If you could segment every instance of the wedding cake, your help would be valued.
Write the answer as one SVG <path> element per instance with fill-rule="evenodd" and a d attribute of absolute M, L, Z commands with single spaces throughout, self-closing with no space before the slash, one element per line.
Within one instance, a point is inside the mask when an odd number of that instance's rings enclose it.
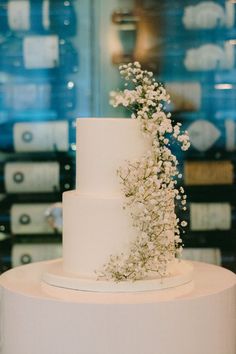
<path fill-rule="evenodd" d="M 63 194 L 63 266 L 65 271 L 84 277 L 95 277 L 95 270 L 99 271 L 108 260 L 111 254 L 118 254 L 124 252 L 136 236 L 137 231 L 132 225 L 132 219 L 123 206 L 124 199 L 118 177 L 116 172 L 118 168 L 125 160 L 140 158 L 150 147 L 150 141 L 142 136 L 136 120 L 117 118 L 86 118 L 77 120 L 77 189 Z"/>
<path fill-rule="evenodd" d="M 142 75 L 143 84 L 142 88 L 152 96 L 143 101 L 143 108 L 130 118 L 82 118 L 77 120 L 76 190 L 63 193 L 63 259 L 46 273 L 44 280 L 53 285 L 81 290 L 109 291 L 124 290 L 145 290 L 171 287 L 191 281 L 192 268 L 191 264 L 176 259 L 176 255 L 181 247 L 179 228 L 179 221 L 175 213 L 175 199 L 181 199 L 181 192 L 184 197 L 182 202 L 185 207 L 186 199 L 182 188 L 179 193 L 174 179 L 178 174 L 176 158 L 167 146 L 169 142 L 165 135 L 172 132 L 186 147 L 188 143 L 187 134 L 183 139 L 178 124 L 174 128 L 168 115 L 163 112 L 160 101 L 167 100 L 168 96 L 163 87 L 153 83 L 150 73 L 141 71 L 139 64 L 127 67 L 129 72 Z M 139 100 L 143 93 L 133 97 L 130 90 L 125 90 L 122 99 L 130 101 Z M 119 94 L 112 97 L 122 102 Z M 152 116 L 146 116 L 148 111 L 148 106 Z"/>

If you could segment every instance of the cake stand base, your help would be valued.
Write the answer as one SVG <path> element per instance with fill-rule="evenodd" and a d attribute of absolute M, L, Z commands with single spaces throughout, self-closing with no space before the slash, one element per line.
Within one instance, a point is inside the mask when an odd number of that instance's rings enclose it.
<path fill-rule="evenodd" d="M 42 276 L 48 271 L 51 261 L 47 261 L 24 266 L 13 269 L 3 274 L 0 278 L 0 353 L 7 354 L 137 354 L 236 354 L 236 275 L 220 267 L 202 263 L 194 262 L 193 281 L 184 285 L 159 291 L 141 292 L 110 293 L 78 291 L 51 286 L 42 281 Z"/>
<path fill-rule="evenodd" d="M 82 278 L 73 274 L 68 273 L 63 270 L 63 263 L 62 259 L 51 262 L 43 276 L 43 281 L 52 286 L 69 289 L 77 290 L 81 291 L 102 292 L 136 292 L 160 290 L 170 288 L 181 286 L 192 281 L 193 275 L 193 265 L 189 262 L 180 260 L 176 260 L 169 265 L 167 270 L 169 275 L 163 278 L 157 278 L 153 276 L 149 279 L 134 281 L 125 281 L 117 282 L 95 279 L 97 278 Z"/>

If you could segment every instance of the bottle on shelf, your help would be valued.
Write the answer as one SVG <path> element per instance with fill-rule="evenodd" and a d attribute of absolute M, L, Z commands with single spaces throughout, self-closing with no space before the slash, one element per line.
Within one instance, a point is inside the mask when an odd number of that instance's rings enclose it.
<path fill-rule="evenodd" d="M 76 106 L 76 85 L 74 81 L 65 79 L 61 81 L 55 80 L 54 81 L 49 78 L 42 76 L 44 77 L 36 77 L 29 80 L 27 77 L 5 77 L 0 84 L 0 106 L 2 110 L 13 111 L 24 110 L 22 111 L 35 110 L 48 110 L 52 109 L 56 110 L 62 114 L 68 111 L 74 110 Z"/>
<path fill-rule="evenodd" d="M 182 257 L 184 259 L 201 262 L 204 262 L 213 264 L 221 266 L 222 262 L 221 251 L 219 248 L 190 248 L 184 247 Z"/>
<path fill-rule="evenodd" d="M 233 83 L 228 81 L 226 82 L 222 81 L 221 83 L 203 83 L 196 81 L 172 81 L 170 82 L 165 82 L 165 86 L 171 98 L 171 102 L 168 106 L 168 110 L 179 112 L 193 112 L 197 111 L 208 112 L 214 113 L 223 109 L 227 111 L 236 111 L 236 85 Z"/>
<path fill-rule="evenodd" d="M 72 36 L 76 34 L 77 18 L 74 7 L 73 1 L 69 0 L 65 1 L 55 0 L 0 0 L 0 24 L 1 22 L 0 31 L 1 33 L 14 32 L 25 32 L 40 33 L 51 32 L 58 33 L 62 37 Z"/>
<path fill-rule="evenodd" d="M 0 64 L 1 70 L 13 74 L 33 76 L 37 74 L 40 76 L 43 72 L 47 72 L 49 76 L 55 74 L 59 75 L 67 73 L 74 73 L 78 71 L 78 58 L 77 51 L 69 40 L 60 38 L 55 34 L 50 34 L 46 35 L 27 35 L 22 38 L 21 37 L 11 36 L 5 38 L 0 44 Z"/>
<path fill-rule="evenodd" d="M 61 203 L 46 203 L 27 202 L 23 203 L 14 203 L 9 206 L 7 210 L 5 206 L 0 211 L 0 232 L 7 233 L 13 235 L 44 235 L 61 234 L 62 228 L 62 210 Z"/>
<path fill-rule="evenodd" d="M 0 193 L 14 194 L 31 193 L 35 194 L 46 193 L 54 193 L 56 194 L 63 191 L 73 189 L 74 183 L 73 178 L 74 180 L 74 165 L 73 161 L 68 157 L 63 161 L 26 161 L 9 161 L 0 163 Z"/>
<path fill-rule="evenodd" d="M 182 215 L 182 217 L 188 224 L 187 228 L 189 232 L 197 232 L 202 231 L 206 232 L 211 231 L 231 231 L 236 229 L 236 209 L 234 205 L 227 202 L 202 202 L 198 203 L 194 202 L 188 202 L 187 205 L 187 210 L 185 211 L 178 210 L 177 213 L 178 215 Z"/>
<path fill-rule="evenodd" d="M 200 113 L 191 113 L 183 114 L 179 113 L 178 115 L 174 116 L 176 120 L 182 123 L 182 129 L 187 130 L 190 138 L 190 149 L 184 153 L 185 158 L 200 158 L 204 159 L 208 158 L 233 157 L 236 150 L 236 120 L 234 116 L 224 120 L 218 120 L 214 119 L 214 115 L 212 114 L 212 119 L 208 119 L 211 113 L 206 112 Z"/>
<path fill-rule="evenodd" d="M 203 187 L 218 186 L 233 186 L 235 183 L 235 164 L 233 160 L 184 160 L 183 174 L 184 186 L 199 186 Z"/>
<path fill-rule="evenodd" d="M 161 16 L 163 20 L 163 24 L 167 32 L 175 33 L 175 35 L 188 35 L 188 31 L 192 35 L 196 33 L 196 35 L 205 35 L 211 31 L 215 36 L 224 35 L 225 31 L 235 26 L 235 4 L 230 1 L 206 1 L 200 0 L 192 2 L 186 0 L 182 1 L 162 1 L 158 7 L 159 16 Z"/>
<path fill-rule="evenodd" d="M 222 266 L 234 272 L 236 272 L 236 253 L 234 249 L 230 249 L 229 247 L 217 247 L 213 246 L 203 247 L 200 245 L 196 246 L 198 247 L 186 247 L 185 245 L 183 252 L 183 259 L 193 260 L 194 261 L 199 261 L 214 264 Z M 212 238 L 214 239 L 214 234 Z M 186 241 L 187 243 L 187 239 L 186 237 Z"/>
<path fill-rule="evenodd" d="M 208 78 L 213 80 L 216 72 L 234 69 L 235 64 L 235 47 L 232 41 L 228 40 L 210 41 L 200 40 L 198 41 L 183 41 L 183 44 L 180 46 L 177 40 L 175 44 L 170 41 L 163 46 L 163 53 L 159 54 L 154 52 L 152 53 L 160 63 L 161 72 L 168 77 L 175 77 L 176 74 L 186 78 L 190 77 L 191 78 L 197 79 L 200 73 L 205 76 L 205 82 Z M 201 81 L 203 78 L 199 77 Z"/>
<path fill-rule="evenodd" d="M 28 236 L 28 241 L 26 240 L 20 243 L 14 243 L 12 247 L 11 256 L 12 267 L 14 267 L 30 263 L 59 258 L 62 256 L 62 249 L 61 242 L 44 242 L 39 239 L 29 240 Z"/>
<path fill-rule="evenodd" d="M 57 120 L 55 121 L 27 122 L 4 123 L 0 125 L 0 130 L 2 135 L 0 141 L 0 151 L 9 152 L 31 153 L 34 152 L 52 152 L 61 153 L 72 152 L 75 148 L 75 122 L 66 120 Z"/>

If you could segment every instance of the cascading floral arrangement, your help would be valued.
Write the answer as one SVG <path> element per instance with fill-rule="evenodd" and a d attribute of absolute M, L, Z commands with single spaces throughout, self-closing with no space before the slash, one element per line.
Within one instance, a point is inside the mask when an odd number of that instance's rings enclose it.
<path fill-rule="evenodd" d="M 117 282 L 127 280 L 140 280 L 146 278 L 149 273 L 163 277 L 167 275 L 167 264 L 182 253 L 182 243 L 180 230 L 187 225 L 186 221 L 180 221 L 175 212 L 175 206 L 179 203 L 182 209 L 186 211 L 186 197 L 183 187 L 179 186 L 178 179 L 182 177 L 177 168 L 178 163 L 177 159 L 170 150 L 170 144 L 177 141 L 183 150 L 187 150 L 190 146 L 188 132 L 181 133 L 181 124 L 172 122 L 170 113 L 165 113 L 164 104 L 170 102 L 170 98 L 162 84 L 156 82 L 152 73 L 142 69 L 138 61 L 127 65 L 120 66 L 120 73 L 126 82 L 124 91 L 111 92 L 111 104 L 115 107 L 122 105 L 132 111 L 131 119 L 138 119 L 141 131 L 151 139 L 151 149 L 139 160 L 127 161 L 125 165 L 120 167 L 117 172 L 120 179 L 123 192 L 125 196 L 124 208 L 129 210 L 134 226 L 137 230 L 137 238 L 131 243 L 128 254 L 111 255 L 108 263 L 104 265 L 103 276 L 107 279 Z"/>

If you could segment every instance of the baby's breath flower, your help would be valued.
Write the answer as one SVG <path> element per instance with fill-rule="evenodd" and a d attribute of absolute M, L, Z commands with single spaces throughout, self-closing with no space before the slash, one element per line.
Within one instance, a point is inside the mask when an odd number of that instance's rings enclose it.
<path fill-rule="evenodd" d="M 164 107 L 165 102 L 169 103 L 170 98 L 163 85 L 156 82 L 153 73 L 142 69 L 138 62 L 119 66 L 120 74 L 134 87 L 120 92 L 111 92 L 111 104 L 116 108 L 119 104 L 132 110 L 131 119 L 137 119 L 143 134 L 152 140 L 151 149 L 140 160 L 130 161 L 118 168 L 117 174 L 120 178 L 122 190 L 125 196 L 124 208 L 130 212 L 134 226 L 137 230 L 137 237 L 130 246 L 129 250 L 126 254 L 112 255 L 103 270 L 102 275 L 111 280 L 120 281 L 129 279 L 134 280 L 143 279 L 150 271 L 155 272 L 161 277 L 166 275 L 167 264 L 177 256 L 181 256 L 182 242 L 180 235 L 180 229 L 188 225 L 186 221 L 180 221 L 175 212 L 175 203 L 177 199 L 182 210 L 186 210 L 186 198 L 183 187 L 177 187 L 176 178 L 182 177 L 177 168 L 178 163 L 177 159 L 168 147 L 171 137 L 181 144 L 182 150 L 187 150 L 190 144 L 187 132 L 181 133 L 181 123 L 172 124 L 170 113 L 165 112 Z"/>

